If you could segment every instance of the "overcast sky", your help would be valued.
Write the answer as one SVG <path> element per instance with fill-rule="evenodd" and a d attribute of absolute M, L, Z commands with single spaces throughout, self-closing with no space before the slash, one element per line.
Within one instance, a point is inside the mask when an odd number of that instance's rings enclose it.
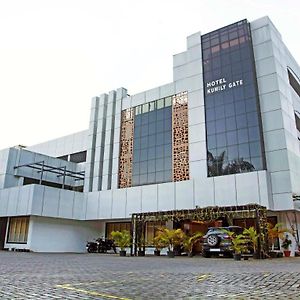
<path fill-rule="evenodd" d="M 236 0 L 119 0 L 104 1 L 100 0 L 53 0 L 49 1 L 39 0 L 0 0 L 0 149 L 20 144 L 28 146 L 88 128 L 91 97 L 122 87 L 128 88 L 128 94 L 134 94 L 172 81 L 172 55 L 186 50 L 186 36 L 199 31 L 205 33 L 245 18 L 251 21 L 268 14 L 282 35 L 283 39 L 296 59 L 300 64 L 299 18 L 300 0 L 254 0 L 250 1 Z"/>

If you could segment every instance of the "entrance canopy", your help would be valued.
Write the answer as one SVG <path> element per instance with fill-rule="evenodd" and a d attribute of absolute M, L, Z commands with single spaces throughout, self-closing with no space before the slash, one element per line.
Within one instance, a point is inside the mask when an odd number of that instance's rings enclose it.
<path fill-rule="evenodd" d="M 229 224 L 233 224 L 233 220 L 242 218 L 246 219 L 251 218 L 255 219 L 255 224 L 256 230 L 259 235 L 258 242 L 258 254 L 260 258 L 263 258 L 265 252 L 267 252 L 267 211 L 266 207 L 256 204 L 246 204 L 248 205 L 234 206 L 213 206 L 201 208 L 166 211 L 161 211 L 141 213 L 136 213 L 132 214 L 132 239 L 133 243 L 132 254 L 136 255 L 137 249 L 142 247 L 145 251 L 145 245 L 141 245 L 145 239 L 145 227 L 147 222 L 168 221 L 174 221 L 176 222 L 188 220 L 193 221 L 213 221 L 226 218 Z"/>

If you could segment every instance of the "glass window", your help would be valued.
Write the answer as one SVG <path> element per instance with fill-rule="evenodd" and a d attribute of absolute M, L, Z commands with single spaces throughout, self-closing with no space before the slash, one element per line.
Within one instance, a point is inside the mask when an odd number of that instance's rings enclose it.
<path fill-rule="evenodd" d="M 238 144 L 237 136 L 236 131 L 230 131 L 226 132 L 227 141 L 227 145 L 230 146 L 230 145 L 234 145 Z"/>
<path fill-rule="evenodd" d="M 219 105 L 221 106 L 217 106 L 215 109 L 216 119 L 225 118 L 225 106 L 223 105 Z"/>
<path fill-rule="evenodd" d="M 164 159 L 156 159 L 156 171 L 163 171 L 164 169 Z"/>
<path fill-rule="evenodd" d="M 148 182 L 148 174 L 144 174 L 140 175 L 140 185 L 144 185 L 148 183 L 147 180 Z"/>
<path fill-rule="evenodd" d="M 238 140 L 239 144 L 246 143 L 248 142 L 248 130 L 246 129 L 242 129 L 238 130 Z"/>
<path fill-rule="evenodd" d="M 164 130 L 164 120 L 160 120 L 162 121 L 157 121 L 156 126 L 157 132 L 163 132 Z"/>
<path fill-rule="evenodd" d="M 249 145 L 247 142 L 246 144 L 242 144 L 238 145 L 239 154 L 239 158 L 246 158 L 250 156 Z"/>
<path fill-rule="evenodd" d="M 156 145 L 163 145 L 164 143 L 164 134 L 162 133 L 158 133 L 156 136 Z"/>
<path fill-rule="evenodd" d="M 221 133 L 226 131 L 225 123 L 225 119 L 219 119 L 221 120 L 216 120 L 216 133 Z"/>
<path fill-rule="evenodd" d="M 140 124 L 134 122 L 134 126 L 133 159 L 132 182 L 132 186 L 151 184 L 158 182 L 172 181 L 172 105 L 172 97 L 168 97 L 168 98 L 149 103 L 146 106 L 142 105 L 142 112 L 139 116 Z M 164 101 L 166 105 L 164 108 Z M 158 107 L 162 107 L 159 110 Z M 149 111 L 147 112 L 148 107 Z"/>
<path fill-rule="evenodd" d="M 172 168 L 172 157 L 166 157 L 164 161 L 164 169 L 167 170 Z"/>
<path fill-rule="evenodd" d="M 141 128 L 141 136 L 148 136 L 148 127 L 149 129 L 148 125 L 149 124 L 145 125 L 142 125 Z"/>
<path fill-rule="evenodd" d="M 136 108 L 135 106 L 135 115 L 137 115 L 141 114 L 141 106 L 137 106 Z M 136 122 L 136 119 L 135 120 Z"/>
<path fill-rule="evenodd" d="M 29 221 L 29 217 L 10 217 L 9 220 L 9 228 L 8 232 L 7 243 L 17 243 L 26 244 L 27 242 L 28 235 Z"/>
<path fill-rule="evenodd" d="M 259 169 L 263 168 L 262 157 L 263 149 L 260 131 L 259 112 L 257 94 L 257 84 L 255 78 L 255 72 L 253 58 L 253 50 L 251 42 L 251 34 L 249 24 L 245 21 L 240 22 L 215 31 L 202 37 L 210 47 L 204 48 L 203 53 L 205 57 L 203 61 L 203 79 L 205 91 L 205 105 L 207 148 L 207 160 L 208 176 L 216 176 L 241 172 L 249 172 L 255 170 L 257 165 Z M 225 82 L 225 88 L 221 90 L 216 91 L 212 94 L 207 94 L 208 90 L 207 83 L 216 81 L 224 78 Z M 218 83 L 214 86 L 221 86 L 222 83 Z M 235 165 L 240 161 L 239 168 Z"/>
<path fill-rule="evenodd" d="M 165 144 L 164 147 L 164 155 L 165 157 L 170 156 L 172 156 L 172 144 Z"/>
<path fill-rule="evenodd" d="M 238 151 L 238 146 L 236 145 L 234 146 L 229 146 L 227 149 L 228 159 L 229 161 L 236 160 L 237 160 L 239 156 Z"/>
<path fill-rule="evenodd" d="M 150 112 L 155 110 L 156 106 L 156 102 L 154 101 L 152 102 L 150 102 L 149 105 L 149 110 Z"/>
<path fill-rule="evenodd" d="M 253 142 L 249 144 L 250 146 L 250 156 L 253 157 L 261 156 L 261 150 L 260 143 L 258 142 Z"/>
<path fill-rule="evenodd" d="M 156 158 L 160 158 L 164 157 L 164 146 L 162 145 L 160 146 L 156 146 L 155 150 L 156 148 Z"/>
<path fill-rule="evenodd" d="M 155 163 L 156 163 L 155 159 L 153 160 L 149 160 L 148 163 L 148 172 L 155 172 Z"/>
<path fill-rule="evenodd" d="M 260 134 L 259 127 L 250 127 L 252 128 L 248 128 L 249 137 L 249 141 L 256 141 L 260 140 Z"/>
<path fill-rule="evenodd" d="M 131 228 L 131 222 L 116 222 L 112 223 L 106 223 L 106 236 L 108 239 L 112 239 L 111 232 L 114 231 L 121 231 L 126 230 L 130 232 Z"/>
<path fill-rule="evenodd" d="M 164 182 L 164 172 L 162 171 L 158 171 L 160 172 L 156 172 L 156 182 L 160 183 L 158 182 Z"/>
<path fill-rule="evenodd" d="M 236 120 L 235 117 L 230 117 L 225 119 L 226 125 L 226 130 L 231 131 L 231 130 L 235 130 L 237 128 L 236 124 Z"/>
<path fill-rule="evenodd" d="M 150 111 L 149 114 L 149 118 L 148 119 L 149 123 L 156 122 L 156 111 Z"/>
<path fill-rule="evenodd" d="M 82 152 L 78 152 L 70 154 L 70 161 L 73 162 L 78 163 L 85 162 L 86 160 L 87 151 L 80 151 Z"/>
<path fill-rule="evenodd" d="M 156 112 L 157 121 L 165 119 L 164 118 L 164 110 L 162 109 L 160 109 L 156 111 L 157 113 Z"/>
<path fill-rule="evenodd" d="M 242 114 L 246 112 L 246 106 L 244 101 L 239 101 L 235 103 L 235 110 L 237 115 L 240 114 Z"/>
<path fill-rule="evenodd" d="M 158 110 L 164 107 L 164 99 L 161 99 L 157 100 L 157 108 Z"/>
<path fill-rule="evenodd" d="M 156 136 L 154 133 L 153 135 L 149 135 L 148 140 L 148 146 L 151 147 L 156 145 Z"/>
<path fill-rule="evenodd" d="M 226 135 L 224 134 L 217 134 L 216 136 L 217 144 L 217 148 L 224 147 L 225 147 L 227 143 L 226 142 Z"/>
<path fill-rule="evenodd" d="M 146 183 L 155 183 L 155 173 L 148 173 L 148 182 Z"/>
<path fill-rule="evenodd" d="M 152 147 L 148 148 L 148 159 L 150 160 L 151 159 L 155 159 L 156 156 L 155 147 Z"/>
<path fill-rule="evenodd" d="M 142 112 L 145 113 L 149 112 L 149 103 L 145 103 L 147 104 L 143 104 L 142 108 Z"/>
<path fill-rule="evenodd" d="M 142 149 L 140 153 L 140 161 L 144 161 L 148 159 L 147 153 L 147 149 Z"/>
<path fill-rule="evenodd" d="M 165 98 L 165 107 L 173 106 L 172 105 L 172 97 L 169 97 Z"/>
<path fill-rule="evenodd" d="M 148 148 L 148 136 L 144 136 L 146 137 L 142 137 L 141 140 L 140 138 L 141 144 L 140 148 L 143 149 Z"/>
<path fill-rule="evenodd" d="M 133 175 L 132 178 L 132 185 L 135 186 L 140 184 L 139 178 L 141 177 L 138 175 Z"/>

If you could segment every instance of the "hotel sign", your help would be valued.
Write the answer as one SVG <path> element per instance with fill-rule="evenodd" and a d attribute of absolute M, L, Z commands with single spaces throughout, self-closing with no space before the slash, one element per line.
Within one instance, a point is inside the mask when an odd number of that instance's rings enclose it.
<path fill-rule="evenodd" d="M 225 77 L 212 81 L 206 83 L 206 94 L 209 95 L 214 93 L 223 91 L 227 89 L 230 89 L 238 87 L 243 85 L 243 80 L 241 79 L 234 81 L 227 82 L 226 78 Z"/>

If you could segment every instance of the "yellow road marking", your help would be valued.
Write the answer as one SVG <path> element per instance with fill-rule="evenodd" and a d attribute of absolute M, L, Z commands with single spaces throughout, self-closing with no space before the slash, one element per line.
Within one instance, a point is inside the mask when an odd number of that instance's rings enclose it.
<path fill-rule="evenodd" d="M 82 282 L 71 284 L 63 284 L 64 287 L 64 285 L 69 286 L 75 286 L 86 285 L 101 284 L 111 284 L 118 283 L 118 281 L 113 280 L 111 281 L 96 281 L 86 282 Z M 120 282 L 122 282 L 121 280 Z"/>
<path fill-rule="evenodd" d="M 129 298 L 120 297 L 108 294 L 105 294 L 93 291 L 90 291 L 83 289 L 73 287 L 69 284 L 65 284 L 63 285 L 56 285 L 56 287 L 57 287 L 69 290 L 83 293 L 87 295 L 103 297 L 109 299 L 126 300 L 132 300 Z"/>
<path fill-rule="evenodd" d="M 204 274 L 199 276 L 198 275 L 197 281 L 200 282 L 205 280 L 212 275 L 208 274 Z"/>

